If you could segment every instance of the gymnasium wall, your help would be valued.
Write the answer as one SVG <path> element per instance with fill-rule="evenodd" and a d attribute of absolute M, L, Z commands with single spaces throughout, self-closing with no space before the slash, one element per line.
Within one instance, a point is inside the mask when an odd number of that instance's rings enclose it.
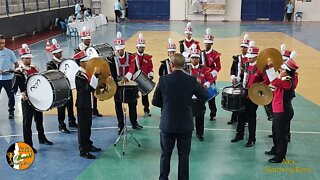
<path fill-rule="evenodd" d="M 295 1 L 295 12 L 303 12 L 303 21 L 320 21 L 320 0 L 313 0 L 310 2 Z"/>
<path fill-rule="evenodd" d="M 320 10 L 319 12 L 320 4 L 320 0 L 313 0 L 310 2 L 302 2 L 296 0 L 295 5 L 295 12 L 300 11 L 304 12 L 303 17 L 303 21 L 320 21 Z M 170 0 L 170 20 L 184 20 L 186 16 L 185 17 L 185 12 L 186 2 L 191 0 Z M 242 0 L 227 0 L 227 14 L 226 19 L 232 21 L 240 21 L 241 13 L 241 8 Z M 104 14 L 108 17 L 109 20 L 114 20 L 114 12 L 113 5 L 116 0 L 101 0 L 102 12 Z M 208 15 L 206 20 L 219 21 L 225 18 L 223 15 Z M 203 20 L 205 16 L 201 15 L 189 15 L 188 13 L 187 18 L 189 20 Z M 90 7 L 89 1 L 85 1 L 85 5 L 87 2 Z M 122 3 L 125 0 L 121 0 Z"/>

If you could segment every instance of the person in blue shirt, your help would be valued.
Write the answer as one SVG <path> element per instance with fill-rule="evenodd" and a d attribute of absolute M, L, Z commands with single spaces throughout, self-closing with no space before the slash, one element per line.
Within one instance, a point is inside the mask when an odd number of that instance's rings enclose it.
<path fill-rule="evenodd" d="M 0 94 L 3 87 L 4 88 L 7 94 L 9 101 L 8 99 L 8 104 L 9 110 L 8 108 L 9 114 L 9 119 L 14 119 L 15 101 L 14 94 L 12 91 L 11 92 L 13 75 L 11 71 L 19 66 L 18 61 L 15 55 L 11 50 L 6 48 L 5 45 L 5 38 L 4 36 L 0 34 Z"/>
<path fill-rule="evenodd" d="M 291 20 L 292 15 L 294 8 L 294 7 L 291 2 L 290 0 L 286 6 L 286 17 L 289 23 Z"/>

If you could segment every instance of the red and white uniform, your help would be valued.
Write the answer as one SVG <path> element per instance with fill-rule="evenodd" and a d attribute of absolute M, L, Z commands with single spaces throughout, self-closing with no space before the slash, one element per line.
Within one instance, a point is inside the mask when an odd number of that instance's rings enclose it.
<path fill-rule="evenodd" d="M 221 64 L 220 59 L 221 53 L 219 53 L 216 51 L 212 49 L 208 51 L 202 51 L 202 56 L 201 60 L 203 65 L 210 68 L 210 72 L 213 77 L 216 77 L 218 73 L 221 69 Z"/>
<path fill-rule="evenodd" d="M 196 44 L 197 45 L 197 49 L 201 51 L 199 42 L 193 39 L 193 38 L 189 40 L 187 39 L 182 40 L 178 43 L 180 43 L 180 53 L 183 54 L 184 52 L 189 55 L 190 53 L 192 44 Z"/>
<path fill-rule="evenodd" d="M 261 71 L 257 69 L 256 62 L 252 63 L 247 63 L 247 70 L 244 75 L 244 87 L 248 89 L 252 86 L 251 85 L 255 83 L 262 82 L 267 85 L 270 83 L 267 76 L 262 73 L 261 72 Z M 246 81 L 246 77 L 247 75 L 247 79 Z"/>
<path fill-rule="evenodd" d="M 210 68 L 203 66 L 199 64 L 195 66 L 193 66 L 192 64 L 189 66 L 190 70 L 190 75 L 191 75 L 197 78 L 197 79 L 200 83 L 208 88 L 217 78 L 212 76 L 210 72 Z"/>
<path fill-rule="evenodd" d="M 126 51 L 122 57 L 117 57 L 115 58 L 115 62 L 117 74 L 118 77 L 122 77 L 124 76 L 129 80 L 131 79 L 133 74 L 134 74 L 135 70 L 135 55 L 131 54 L 130 54 L 127 52 Z"/>
<path fill-rule="evenodd" d="M 137 68 L 136 71 L 140 70 L 150 77 L 152 77 L 154 76 L 153 67 L 152 59 L 152 55 L 149 55 L 145 53 L 141 53 L 141 55 L 138 51 L 135 55 L 136 55 L 135 60 L 135 64 Z"/>

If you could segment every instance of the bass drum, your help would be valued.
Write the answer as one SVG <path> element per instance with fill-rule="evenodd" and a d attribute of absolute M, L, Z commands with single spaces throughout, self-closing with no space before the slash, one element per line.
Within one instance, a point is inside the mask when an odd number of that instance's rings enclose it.
<path fill-rule="evenodd" d="M 71 59 L 68 59 L 64 60 L 60 63 L 59 68 L 60 71 L 65 74 L 65 75 L 69 81 L 71 89 L 75 89 L 76 88 L 75 81 L 76 73 L 78 72 L 79 68 L 78 64 L 73 60 Z"/>
<path fill-rule="evenodd" d="M 26 84 L 27 88 L 26 92 L 29 99 L 29 103 L 38 111 L 46 111 L 56 107 L 59 107 L 65 104 L 69 100 L 70 96 L 70 86 L 69 82 L 64 74 L 58 70 L 51 70 L 38 74 L 34 74 L 29 77 Z"/>
<path fill-rule="evenodd" d="M 225 110 L 234 112 L 235 111 L 243 111 L 244 109 L 245 95 L 246 95 L 245 91 L 246 90 L 241 87 L 236 87 L 228 86 L 223 89 L 222 94 L 221 104 L 223 109 Z"/>
<path fill-rule="evenodd" d="M 112 46 L 107 43 L 105 43 L 101 44 L 93 45 L 92 47 L 88 47 L 86 50 L 86 52 L 87 56 L 94 57 L 101 57 L 109 60 L 113 58 L 115 54 L 113 49 Z"/>

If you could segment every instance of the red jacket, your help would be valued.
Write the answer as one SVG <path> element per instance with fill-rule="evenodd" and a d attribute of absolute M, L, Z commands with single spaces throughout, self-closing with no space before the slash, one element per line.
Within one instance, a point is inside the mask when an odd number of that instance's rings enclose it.
<path fill-rule="evenodd" d="M 127 52 L 125 52 L 124 56 L 119 58 L 115 58 L 115 62 L 116 66 L 117 74 L 118 77 L 122 77 L 125 76 L 130 80 L 135 71 L 135 55 L 131 54 Z"/>
<path fill-rule="evenodd" d="M 200 80 L 200 83 L 203 85 L 207 82 L 211 83 L 208 85 L 211 85 L 217 78 L 218 77 L 213 77 L 210 72 L 210 68 L 200 65 L 196 68 L 192 68 L 191 64 L 190 67 L 190 75 L 191 75 L 197 78 L 197 80 Z"/>
<path fill-rule="evenodd" d="M 135 66 L 137 67 L 136 71 L 140 70 L 146 74 L 146 75 L 150 76 L 154 76 L 153 74 L 153 70 L 152 55 L 149 55 L 144 53 L 141 55 L 140 55 L 136 53 L 135 56 L 136 56 L 135 59 Z"/>
<path fill-rule="evenodd" d="M 261 73 L 261 71 L 257 69 L 256 65 L 251 66 L 250 64 L 248 67 L 248 68 L 247 72 L 249 73 L 247 82 L 248 82 L 246 87 L 249 89 L 250 88 L 252 84 L 256 83 L 261 82 L 267 85 L 271 84 L 270 83 L 268 78 L 266 74 Z"/>
<path fill-rule="evenodd" d="M 287 93 L 291 90 L 293 91 L 296 87 L 298 83 L 298 76 L 296 75 L 293 82 L 290 80 L 282 80 L 278 78 L 277 78 L 270 83 L 274 86 L 275 86 L 274 95 L 272 103 L 273 112 L 279 113 L 280 112 L 284 112 L 284 101 L 286 101 L 284 98 L 285 92 L 287 92 Z M 294 87 L 291 86 L 294 85 Z M 290 96 L 289 98 L 291 98 Z"/>
<path fill-rule="evenodd" d="M 221 69 L 221 64 L 220 59 L 221 53 L 218 52 L 212 49 L 209 53 L 202 51 L 202 56 L 201 58 L 202 64 L 210 68 L 213 76 L 215 76 Z"/>

